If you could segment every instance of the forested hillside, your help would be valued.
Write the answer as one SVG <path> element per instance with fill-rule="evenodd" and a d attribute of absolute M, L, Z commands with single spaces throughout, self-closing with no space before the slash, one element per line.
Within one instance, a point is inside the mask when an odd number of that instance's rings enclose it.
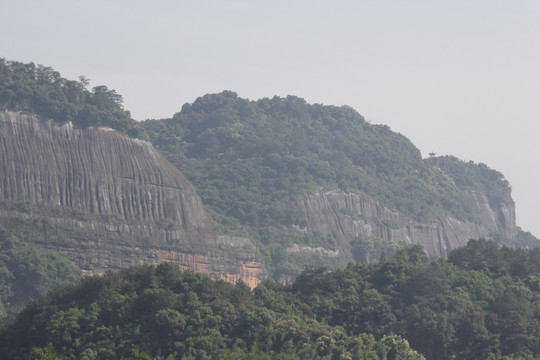
<path fill-rule="evenodd" d="M 487 240 L 471 240 L 467 246 L 450 252 L 472 229 L 504 244 L 534 249 L 539 240 L 515 227 L 515 215 L 509 185 L 502 174 L 483 164 L 467 163 L 450 156 L 425 159 L 408 139 L 382 125 L 372 125 L 351 108 L 311 104 L 296 96 L 248 101 L 229 91 L 203 96 L 169 119 L 136 123 L 123 108 L 121 96 L 102 85 L 87 91 L 87 80 L 69 81 L 50 68 L 0 59 L 0 107 L 6 119 L 3 134 L 3 170 L 0 239 L 0 312 L 39 297 L 17 315 L 10 315 L 0 323 L 0 357 L 10 359 L 435 359 L 540 359 L 540 250 L 512 249 Z M 94 267 L 164 262 L 157 266 L 141 266 L 81 279 L 81 270 L 51 250 L 60 250 Z M 91 128 L 85 138 L 79 128 L 109 126 L 133 137 L 148 138 L 194 184 L 195 188 L 147 142 L 132 140 L 116 132 Z M 237 279 L 241 274 L 236 267 L 251 277 L 253 290 L 241 280 L 234 285 L 196 273 L 179 271 L 179 266 L 206 271 L 216 278 Z M 40 157 L 54 148 L 53 162 L 39 162 L 25 151 L 27 143 L 40 143 Z M 348 225 L 355 231 L 344 236 L 316 230 L 313 223 L 335 222 L 341 231 Z M 430 260 L 418 242 L 436 244 L 447 258 Z M 137 229 L 164 236 L 124 240 L 122 232 L 133 235 Z M 41 140 L 11 141 L 22 128 Z M 99 139 L 111 151 L 96 157 L 92 139 Z M 198 192 L 217 223 L 207 215 L 197 194 Z M 50 124 L 73 122 L 60 131 Z M 255 287 L 267 275 L 283 282 L 266 280 Z M 62 165 L 50 176 L 53 163 Z M 102 158 L 107 167 L 91 162 Z"/>
<path fill-rule="evenodd" d="M 478 202 L 468 192 L 473 189 L 486 196 L 494 209 L 501 204 L 513 204 L 508 183 L 502 174 L 482 164 L 466 163 L 453 157 L 422 159 L 420 152 L 406 137 L 390 130 L 387 126 L 370 124 L 352 108 L 310 104 L 295 96 L 266 98 L 255 101 L 239 98 L 235 92 L 225 91 L 218 94 L 209 94 L 199 98 L 192 104 L 185 104 L 180 112 L 169 119 L 146 121 L 142 123 L 152 142 L 196 187 L 204 203 L 221 225 L 219 230 L 225 233 L 246 236 L 257 241 L 271 273 L 298 274 L 303 265 L 326 265 L 335 268 L 345 265 L 344 252 L 350 251 L 356 261 L 376 261 L 382 252 L 390 255 L 398 246 L 392 237 L 350 235 L 339 241 L 331 232 L 303 231 L 309 220 L 293 206 L 319 191 L 340 190 L 347 194 L 363 194 L 389 208 L 427 225 L 451 217 L 465 223 L 485 225 Z M 385 227 L 379 233 L 387 234 L 398 228 L 405 229 L 399 237 L 412 236 L 410 230 L 415 224 L 374 217 L 368 218 L 364 210 L 342 207 L 342 218 L 328 221 L 342 222 L 344 216 L 357 222 L 354 226 Z M 325 248 L 318 256 L 292 254 L 295 245 Z M 483 231 L 482 236 L 495 236 L 501 225 L 490 224 L 490 232 Z M 425 230 L 433 232 L 448 225 L 442 223 Z M 497 238 L 510 244 L 514 239 L 507 240 L 504 233 Z M 340 251 L 339 257 L 328 256 L 328 251 Z M 283 228 L 302 230 L 294 233 Z M 469 238 L 459 240 L 463 246 Z M 434 250 L 439 256 L 448 254 Z"/>
<path fill-rule="evenodd" d="M 0 331 L 0 353 L 11 359 L 25 359 L 32 352 L 36 358 L 75 359 L 379 359 L 519 359 L 540 359 L 540 250 L 525 251 L 502 248 L 492 241 L 474 240 L 466 247 L 452 252 L 448 260 L 429 261 L 419 247 L 400 250 L 391 258 L 369 267 L 357 263 L 331 273 L 323 268 L 304 271 L 290 287 L 267 280 L 252 291 L 241 282 L 235 286 L 190 272 L 182 272 L 168 262 L 155 267 L 136 267 L 116 273 L 108 272 L 102 277 L 90 277 L 75 285 L 65 286 L 30 304 L 18 316 L 4 323 Z"/>
<path fill-rule="evenodd" d="M 60 73 L 49 67 L 32 63 L 25 63 L 10 61 L 0 58 L 0 109 L 22 111 L 40 115 L 53 120 L 66 122 L 70 121 L 79 127 L 96 126 L 107 126 L 137 138 L 146 139 L 148 138 L 144 131 L 131 117 L 129 112 L 123 109 L 123 99 L 121 95 L 103 85 L 94 87 L 92 91 L 86 90 L 89 82 L 85 77 L 81 76 L 79 81 L 69 80 L 61 77 Z"/>
<path fill-rule="evenodd" d="M 195 191 L 218 224 L 214 230 L 220 235 L 239 236 L 253 242 L 264 263 L 262 273 L 287 282 L 301 272 L 305 266 L 327 266 L 333 269 L 345 266 L 348 261 L 376 262 L 382 253 L 390 255 L 401 246 L 421 243 L 432 257 L 447 256 L 450 250 L 463 245 L 471 238 L 488 237 L 512 246 L 535 247 L 538 242 L 531 234 L 516 231 L 514 210 L 509 185 L 502 174 L 483 164 L 466 163 L 453 157 L 422 158 L 420 152 L 407 138 L 383 125 L 372 125 L 351 108 L 310 104 L 295 96 L 266 98 L 255 101 L 243 99 L 230 91 L 206 95 L 183 107 L 173 118 L 136 123 L 122 105 L 122 96 L 102 85 L 87 91 L 88 81 L 82 76 L 79 81 L 68 80 L 49 67 L 0 59 L 0 109 L 38 114 L 60 123 L 71 121 L 77 128 L 107 126 L 136 137 L 147 138 L 195 185 Z M 118 202 L 116 190 L 134 179 L 144 179 L 149 174 L 115 173 L 110 169 L 93 182 L 109 178 L 110 183 L 85 187 L 96 171 L 75 183 L 68 179 L 85 173 L 84 166 L 78 170 L 70 163 L 67 170 L 58 171 L 63 189 L 68 195 L 73 190 L 89 209 L 68 209 L 61 214 L 87 212 L 100 207 L 100 198 L 107 199 L 111 209 L 134 208 L 144 217 L 147 209 L 154 209 L 154 196 Z M 87 151 L 79 156 L 70 156 L 79 149 L 74 141 L 68 157 L 89 165 L 89 158 L 94 159 L 92 146 L 84 147 Z M 122 163 L 141 162 L 125 152 L 118 155 Z M 159 225 L 169 232 L 178 229 L 180 221 L 166 223 Z M 36 206 L 34 198 L 7 199 L 10 203 L 28 202 L 30 206 Z M 38 187 L 60 188 L 40 181 L 30 184 L 39 188 L 36 193 L 48 192 Z M 10 179 L 11 185 L 4 179 L 4 193 L 12 193 L 16 179 Z M 131 189 L 129 197 L 149 193 Z M 163 185 L 163 176 L 158 176 L 159 181 L 147 186 Z M 33 172 L 32 178 L 41 179 L 44 174 Z M 105 220 L 122 214 L 106 213 Z M 95 218 L 95 214 L 85 213 L 85 219 Z M 59 194 L 46 194 L 45 198 L 51 199 Z M 17 121 L 11 113 L 6 119 Z M 5 169 L 7 176 L 16 173 Z"/>
<path fill-rule="evenodd" d="M 13 232 L 0 226 L 0 318 L 8 313 L 17 312 L 27 303 L 42 296 L 60 284 L 74 282 L 82 278 L 82 271 L 65 257 L 55 253 L 44 253 L 36 246 L 26 242 L 24 236 L 31 236 L 31 232 L 23 231 L 29 229 L 20 223 L 19 231 Z"/>
<path fill-rule="evenodd" d="M 466 194 L 443 170 L 453 170 L 448 167 L 444 169 L 437 167 L 437 162 L 423 162 L 420 152 L 407 138 L 390 130 L 387 126 L 370 124 L 352 108 L 307 104 L 303 99 L 292 96 L 254 101 L 239 98 L 236 93 L 226 91 L 221 93 L 205 95 L 191 104 L 187 104 L 172 119 L 143 122 L 143 126 L 148 132 L 152 141 L 197 187 L 205 203 L 217 212 L 237 218 L 241 223 L 256 226 L 290 224 L 301 224 L 302 219 L 281 211 L 280 202 L 313 192 L 320 186 L 331 189 L 339 188 L 347 192 L 363 192 L 392 208 L 412 216 L 421 221 L 429 221 L 438 215 L 449 214 L 460 220 L 480 221 L 475 205 Z M 468 176 L 484 183 L 487 188 L 502 189 L 501 196 L 507 200 L 511 194 L 508 185 L 502 174 L 486 168 L 485 173 L 473 173 Z M 485 180 L 476 179 L 487 174 Z"/>
<path fill-rule="evenodd" d="M 465 162 L 460 160 L 453 156 L 445 156 L 441 157 L 431 157 L 425 160 L 425 162 L 439 169 L 449 176 L 458 187 L 463 188 L 472 187 L 480 190 L 487 195 L 488 200 L 493 204 L 502 203 L 509 200 L 511 196 L 511 189 L 509 184 L 502 173 L 492 169 L 483 163 L 477 164 L 473 162 Z"/>

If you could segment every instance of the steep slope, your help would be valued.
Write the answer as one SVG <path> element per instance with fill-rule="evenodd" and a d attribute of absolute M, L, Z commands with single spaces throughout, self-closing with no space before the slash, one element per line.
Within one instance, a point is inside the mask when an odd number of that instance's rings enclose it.
<path fill-rule="evenodd" d="M 303 99 L 292 96 L 252 101 L 240 98 L 234 92 L 226 91 L 218 94 L 208 94 L 185 106 L 170 119 L 146 121 L 142 123 L 152 142 L 196 187 L 205 205 L 215 213 L 219 223 L 236 229 L 231 233 L 248 234 L 258 239 L 270 270 L 276 278 L 299 272 L 304 265 L 337 267 L 353 259 L 367 241 L 379 255 L 390 242 L 404 245 L 421 244 L 429 256 L 446 256 L 451 250 L 464 245 L 472 238 L 487 238 L 500 240 L 508 244 L 516 243 L 517 231 L 514 205 L 509 184 L 500 173 L 482 164 L 466 163 L 454 158 L 422 159 L 420 152 L 408 139 L 382 125 L 371 125 L 352 108 L 307 104 Z"/>
<path fill-rule="evenodd" d="M 253 287 L 263 275 L 255 247 L 246 238 L 219 236 L 213 232 L 215 223 L 205 210 L 194 188 L 149 142 L 130 138 L 111 129 L 91 127 L 77 130 L 71 123 L 60 124 L 32 115 L 2 110 L 0 117 L 0 221 L 6 226 L 30 230 L 34 242 L 43 248 L 66 255 L 84 269 L 95 272 L 121 268 L 136 264 L 172 261 L 184 268 L 205 272 L 214 277 L 235 281 L 241 278 Z"/>
<path fill-rule="evenodd" d="M 447 256 L 453 249 L 466 245 L 469 239 L 492 238 L 494 233 L 502 233 L 507 238 L 512 239 L 516 237 L 517 228 L 515 224 L 515 211 L 513 203 L 502 203 L 495 207 L 491 207 L 486 196 L 476 191 L 470 190 L 471 197 L 476 200 L 483 219 L 480 224 L 468 221 L 461 221 L 449 216 L 442 216 L 429 223 L 420 222 L 411 217 L 397 211 L 385 207 L 379 202 L 365 195 L 357 194 L 349 194 L 339 190 L 326 191 L 322 190 L 298 202 L 290 202 L 287 206 L 296 210 L 307 220 L 305 228 L 291 228 L 292 233 L 319 233 L 330 236 L 336 240 L 343 255 L 348 261 L 356 260 L 352 254 L 351 241 L 358 238 L 363 239 L 374 237 L 380 239 L 393 241 L 401 245 L 408 246 L 415 244 L 421 245 L 428 256 L 433 257 Z"/>

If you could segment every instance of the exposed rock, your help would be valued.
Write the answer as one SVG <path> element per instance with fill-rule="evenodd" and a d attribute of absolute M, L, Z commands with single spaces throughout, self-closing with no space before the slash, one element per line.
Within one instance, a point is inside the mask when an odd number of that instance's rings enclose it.
<path fill-rule="evenodd" d="M 74 229 L 66 239 L 48 233 L 36 241 L 43 249 L 59 252 L 74 260 L 82 268 L 92 272 L 122 268 L 132 265 L 173 261 L 183 268 L 204 272 L 214 277 L 232 281 L 242 280 L 254 287 L 264 276 L 260 259 L 254 246 L 248 239 L 218 236 L 213 231 L 215 223 L 205 210 L 192 184 L 148 142 L 132 139 L 114 130 L 103 128 L 76 129 L 69 123 L 63 125 L 32 115 L 3 111 L 0 115 L 0 201 L 9 204 L 31 204 L 27 212 L 5 206 L 0 212 L 0 221 L 7 222 L 11 219 L 45 219 L 57 229 Z"/>
<path fill-rule="evenodd" d="M 331 257 L 335 257 L 339 256 L 340 252 L 337 250 L 331 250 L 321 247 L 302 246 L 297 244 L 295 244 L 291 247 L 286 249 L 287 252 L 293 254 L 297 253 L 304 254 L 314 254 L 325 255 Z"/>
<path fill-rule="evenodd" d="M 174 262 L 182 268 L 203 272 L 215 278 L 233 282 L 241 279 L 253 288 L 266 274 L 256 248 L 247 238 L 219 236 L 214 233 L 215 223 L 205 210 L 193 186 L 149 142 L 132 139 L 111 129 L 101 128 L 76 129 L 70 124 L 61 125 L 36 116 L 11 112 L 0 112 L 0 201 L 4 201 L 4 207 L 0 206 L 0 223 L 7 227 L 16 219 L 28 221 L 42 233 L 30 240 L 46 250 L 58 252 L 72 259 L 82 268 L 91 273 L 99 273 L 109 269 L 119 269 L 138 264 L 154 264 L 165 261 Z M 338 250 L 296 245 L 286 250 L 291 254 L 335 257 L 339 254 L 347 261 L 353 261 L 350 242 L 355 238 L 373 236 L 408 245 L 421 244 L 430 257 L 446 256 L 451 250 L 465 245 L 470 238 L 488 238 L 496 232 L 512 240 L 516 235 L 514 203 L 492 205 L 484 194 L 474 189 L 468 190 L 478 205 L 482 220 L 481 224 L 462 222 L 450 217 L 439 218 L 433 223 L 420 223 L 411 218 L 383 206 L 379 202 L 361 194 L 347 194 L 340 190 L 328 191 L 321 190 L 313 195 L 285 205 L 298 211 L 307 221 L 306 227 L 291 226 L 288 231 L 300 234 L 306 233 L 330 236 L 338 242 Z"/>
<path fill-rule="evenodd" d="M 517 232 L 515 206 L 514 202 L 508 203 L 502 203 L 495 206 L 491 205 L 487 196 L 475 189 L 469 189 L 469 195 L 474 198 L 479 208 L 482 217 L 483 223 L 491 232 L 499 232 L 506 237 L 510 239 L 515 239 Z"/>
<path fill-rule="evenodd" d="M 306 228 L 291 227 L 290 231 L 298 233 L 307 232 L 312 234 L 316 232 L 330 236 L 336 240 L 344 257 L 349 261 L 353 261 L 350 243 L 354 238 L 372 236 L 393 241 L 407 245 L 418 244 L 422 245 L 427 255 L 431 257 L 447 256 L 451 250 L 461 246 L 465 246 L 469 239 L 490 238 L 494 232 L 501 232 L 508 238 L 515 238 L 517 229 L 515 223 L 514 203 L 502 204 L 494 208 L 489 203 L 486 196 L 474 190 L 470 191 L 472 197 L 476 200 L 483 220 L 481 224 L 459 221 L 451 217 L 439 218 L 435 223 L 420 223 L 396 211 L 391 210 L 365 195 L 357 194 L 349 194 L 339 190 L 327 191 L 321 190 L 301 201 L 287 204 L 287 206 L 296 209 L 307 221 Z M 359 216 L 351 216 L 351 213 Z"/>

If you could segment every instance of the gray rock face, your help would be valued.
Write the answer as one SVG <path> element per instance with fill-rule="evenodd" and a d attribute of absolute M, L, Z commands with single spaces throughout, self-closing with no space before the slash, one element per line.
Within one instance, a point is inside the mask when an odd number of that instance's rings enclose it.
<path fill-rule="evenodd" d="M 94 273 L 141 264 L 153 264 L 165 261 L 174 262 L 182 268 L 203 272 L 217 278 L 233 282 L 242 279 L 253 288 L 266 276 L 260 257 L 252 243 L 247 239 L 215 235 L 215 222 L 205 211 L 193 186 L 148 142 L 132 139 L 111 129 L 101 128 L 76 129 L 69 124 L 61 125 L 35 116 L 5 111 L 0 113 L 0 224 L 7 226 L 17 221 L 25 221 L 41 231 L 40 235 L 31 240 L 45 250 L 58 252 L 72 259 L 82 268 Z M 448 216 L 427 225 L 383 206 L 378 202 L 364 195 L 348 194 L 338 190 L 328 191 L 321 190 L 315 194 L 286 206 L 296 209 L 307 221 L 306 228 L 290 227 L 289 232 L 319 234 L 332 236 L 339 243 L 339 253 L 327 249 L 296 246 L 289 249 L 291 253 L 314 253 L 329 256 L 342 256 L 348 261 L 353 261 L 350 243 L 354 238 L 372 236 L 406 244 L 421 244 L 430 257 L 445 256 L 453 249 L 465 245 L 470 238 L 488 238 L 496 232 L 512 240 L 516 235 L 514 203 L 492 206 L 485 195 L 471 188 L 470 194 L 477 202 L 482 218 L 482 224 L 459 221 Z M 4 204 L 30 204 L 25 211 Z"/>
<path fill-rule="evenodd" d="M 193 186 L 147 142 L 131 139 L 115 131 L 104 128 L 75 129 L 69 124 L 58 126 L 51 121 L 43 121 L 31 116 L 2 112 L 0 116 L 0 143 L 2 167 L 0 171 L 1 198 L 13 201 L 29 201 L 40 207 L 65 207 L 98 215 L 117 214 L 128 223 L 171 221 L 186 230 L 194 228 L 210 228 L 214 222 L 205 212 Z"/>
<path fill-rule="evenodd" d="M 481 213 L 483 221 L 481 225 L 470 222 L 462 222 L 450 217 L 439 218 L 435 223 L 420 223 L 398 212 L 389 209 L 383 206 L 378 202 L 364 195 L 344 193 L 342 190 L 326 191 L 322 190 L 300 202 L 286 204 L 295 209 L 308 221 L 305 229 L 293 228 L 289 230 L 296 232 L 320 233 L 324 235 L 329 235 L 338 241 L 341 252 L 347 261 L 353 261 L 350 242 L 357 237 L 373 236 L 408 245 L 417 244 L 422 245 L 427 255 L 431 257 L 447 256 L 451 250 L 461 246 L 465 246 L 469 239 L 490 238 L 494 232 L 500 232 L 510 239 L 515 238 L 516 232 L 514 204 L 501 204 L 495 208 L 490 206 L 486 196 L 475 190 L 470 190 L 470 194 L 476 201 Z M 350 216 L 351 213 L 359 216 Z"/>
<path fill-rule="evenodd" d="M 24 214 L 11 209 L 0 210 L 0 219 L 47 217 L 52 225 L 78 229 L 93 235 L 81 238 L 53 239 L 49 236 L 40 244 L 43 248 L 62 253 L 75 260 L 79 266 L 95 272 L 110 268 L 120 268 L 135 264 L 173 261 L 185 268 L 197 269 L 195 258 L 205 255 L 205 271 L 215 277 L 237 279 L 248 269 L 247 282 L 254 284 L 260 275 L 261 263 L 253 245 L 246 239 L 219 237 L 213 232 L 216 223 L 206 212 L 192 184 L 148 142 L 132 139 L 111 129 L 103 128 L 76 129 L 70 124 L 61 125 L 32 115 L 3 111 L 0 115 L 0 202 L 32 204 L 31 214 Z M 230 264 L 226 269 L 219 262 Z"/>

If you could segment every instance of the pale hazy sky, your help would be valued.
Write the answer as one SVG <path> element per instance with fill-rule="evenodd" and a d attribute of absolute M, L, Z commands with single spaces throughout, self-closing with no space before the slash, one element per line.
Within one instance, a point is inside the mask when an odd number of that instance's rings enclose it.
<path fill-rule="evenodd" d="M 518 225 L 540 238 L 540 140 L 540 0 L 508 0 L 440 0 L 262 1 L 248 0 L 226 1 L 59 0 L 39 1 L 3 1 L 0 5 L 0 58 L 51 66 L 67 78 L 74 79 L 83 74 L 91 80 L 91 86 L 105 85 L 123 95 L 126 108 L 136 120 L 171 117 L 183 104 L 207 93 L 233 89 L 242 97 L 254 100 L 264 97 L 296 95 L 312 103 L 352 106 L 372 123 L 387 125 L 409 138 L 426 156 L 431 151 L 485 164 L 502 172 L 511 183 L 516 204 Z"/>

